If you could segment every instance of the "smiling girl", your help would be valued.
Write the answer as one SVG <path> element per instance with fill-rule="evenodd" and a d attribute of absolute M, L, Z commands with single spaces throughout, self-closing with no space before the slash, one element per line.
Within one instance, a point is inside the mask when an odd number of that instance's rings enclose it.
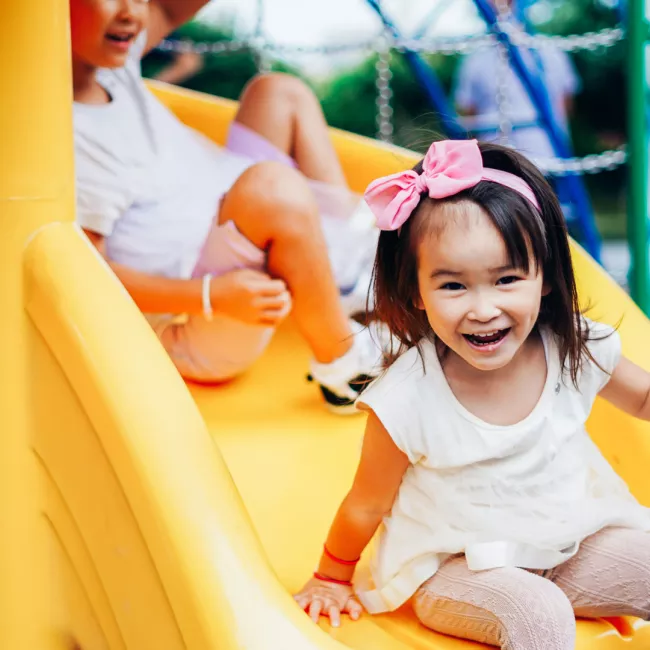
<path fill-rule="evenodd" d="M 372 614 L 396 609 L 411 598 L 419 620 L 433 630 L 511 650 L 574 650 L 575 616 L 592 617 L 628 615 L 650 619 L 650 509 L 640 506 L 588 436 L 584 426 L 598 394 L 635 417 L 650 420 L 650 375 L 622 356 L 620 338 L 615 330 L 587 319 L 580 313 L 566 229 L 558 201 L 542 174 L 518 152 L 497 145 L 446 141 L 433 144 L 417 168 L 374 181 L 365 194 L 382 230 L 375 263 L 377 310 L 403 346 L 395 363 L 360 396 L 358 405 L 369 413 L 361 458 L 352 488 L 341 505 L 329 532 L 318 570 L 295 599 L 316 621 L 322 612 L 337 626 L 343 610 L 358 619 L 362 603 Z M 380 525 L 379 543 L 372 565 L 373 586 L 351 586 L 356 562 Z"/>

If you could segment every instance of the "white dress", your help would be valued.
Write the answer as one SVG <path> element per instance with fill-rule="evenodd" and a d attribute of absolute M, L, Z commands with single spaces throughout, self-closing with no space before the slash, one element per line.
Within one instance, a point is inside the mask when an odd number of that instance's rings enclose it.
<path fill-rule="evenodd" d="M 584 430 L 595 399 L 620 359 L 620 337 L 608 327 L 589 321 L 593 337 L 611 336 L 588 343 L 592 354 L 606 372 L 587 361 L 579 377 L 579 391 L 561 371 L 557 346 L 553 334 L 542 330 L 548 377 L 537 405 L 525 419 L 514 425 L 502 426 L 486 423 L 465 409 L 455 397 L 443 372 L 433 343 L 423 344 L 424 365 L 415 347 L 402 356 L 360 396 L 359 403 L 373 410 L 397 445 L 411 460 L 390 514 L 384 520 L 371 566 L 373 589 L 360 589 L 358 596 L 371 614 L 394 609 L 404 603 L 450 554 L 465 553 L 470 570 L 510 566 L 534 569 L 553 568 L 575 555 L 582 540 L 609 525 L 650 530 L 650 509 L 640 506 Z"/>

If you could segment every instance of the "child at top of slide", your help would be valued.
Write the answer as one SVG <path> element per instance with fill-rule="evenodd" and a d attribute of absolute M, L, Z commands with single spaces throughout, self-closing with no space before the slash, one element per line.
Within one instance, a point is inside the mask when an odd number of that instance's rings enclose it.
<path fill-rule="evenodd" d="M 371 215 L 346 185 L 319 104 L 311 92 L 297 79 L 279 74 L 257 77 L 246 87 L 225 148 L 220 148 L 181 123 L 146 87 L 140 73 L 140 56 L 207 3 L 203 0 L 70 0 L 74 97 L 74 118 L 78 221 L 149 320 L 182 375 L 195 381 L 212 382 L 232 378 L 250 366 L 266 347 L 275 329 L 290 311 L 312 351 L 311 371 L 332 411 L 349 412 L 360 389 L 377 373 L 383 356 L 367 330 L 360 331 L 348 317 L 364 308 L 378 233 Z"/>
<path fill-rule="evenodd" d="M 402 346 L 402 354 L 357 400 L 368 416 L 360 462 L 352 488 L 341 505 L 330 529 L 318 570 L 295 599 L 316 621 L 322 612 L 337 626 L 343 611 L 358 619 L 363 605 L 371 614 L 395 609 L 411 598 L 419 621 L 434 630 L 511 650 L 574 650 L 575 615 L 589 617 L 628 615 L 650 619 L 650 509 L 640 506 L 591 440 L 584 427 L 597 394 L 636 417 L 650 419 L 650 374 L 622 356 L 618 332 L 580 314 L 566 228 L 558 201 L 543 176 L 521 153 L 494 144 L 446 141 L 434 143 L 416 168 L 372 182 L 365 195 L 381 230 L 375 264 L 375 308 Z M 369 583 L 351 585 L 356 562 L 382 522 Z"/>

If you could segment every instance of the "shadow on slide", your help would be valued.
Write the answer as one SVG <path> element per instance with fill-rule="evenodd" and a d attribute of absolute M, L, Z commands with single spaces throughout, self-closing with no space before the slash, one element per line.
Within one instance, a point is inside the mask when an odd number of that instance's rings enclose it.
<path fill-rule="evenodd" d="M 326 623 L 315 627 L 294 603 L 290 595 L 311 574 L 334 511 L 350 483 L 359 453 L 364 417 L 338 418 L 324 411 L 316 390 L 303 380 L 309 354 L 289 323 L 281 329 L 264 358 L 243 379 L 218 388 L 186 387 L 138 311 L 104 263 L 73 224 L 55 224 L 42 229 L 29 244 L 25 257 L 25 286 L 32 353 L 35 447 L 48 495 L 46 516 L 52 555 L 67 591 L 55 614 L 63 632 L 83 650 L 322 650 L 346 647 L 371 650 L 475 648 L 479 646 L 437 635 L 419 626 L 408 608 L 330 630 Z M 598 402 L 590 422 L 590 432 L 638 498 L 650 506 L 650 428 Z M 633 304 L 584 253 L 575 249 L 582 300 L 593 304 L 592 317 L 615 323 L 620 319 L 625 354 L 650 369 L 650 324 Z M 371 179 L 411 165 L 411 154 L 335 131 L 333 135 L 352 187 L 360 191 Z M 235 105 L 156 84 L 154 91 L 186 122 L 222 143 Z M 580 621 L 578 648 L 593 650 L 650 648 L 650 627 L 632 618 L 607 621 Z"/>

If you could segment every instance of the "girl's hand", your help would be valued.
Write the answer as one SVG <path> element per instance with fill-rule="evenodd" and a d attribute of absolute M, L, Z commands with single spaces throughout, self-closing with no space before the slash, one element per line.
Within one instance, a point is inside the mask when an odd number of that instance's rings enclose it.
<path fill-rule="evenodd" d="M 312 620 L 317 623 L 321 614 L 329 617 L 332 627 L 339 627 L 341 613 L 348 613 L 352 620 L 358 620 L 363 610 L 362 606 L 355 596 L 352 587 L 326 582 L 312 577 L 294 598 L 303 610 L 307 611 Z"/>
<path fill-rule="evenodd" d="M 274 279 L 264 273 L 251 269 L 239 269 L 211 279 L 211 302 L 215 312 L 225 314 L 236 319 L 252 325 L 276 326 L 291 312 L 292 302 L 286 285 L 281 279 Z"/>

